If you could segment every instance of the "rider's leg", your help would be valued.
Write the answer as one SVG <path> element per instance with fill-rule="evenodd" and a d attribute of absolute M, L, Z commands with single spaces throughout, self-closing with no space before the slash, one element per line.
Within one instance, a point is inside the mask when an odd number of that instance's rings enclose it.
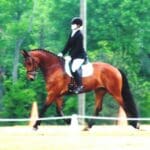
<path fill-rule="evenodd" d="M 81 68 L 79 69 L 75 72 L 73 74 L 77 87 L 72 91 L 77 94 L 83 91 L 82 79 L 81 74 Z"/>
<path fill-rule="evenodd" d="M 82 80 L 82 72 L 81 65 L 83 64 L 84 60 L 82 59 L 75 59 L 72 63 L 72 73 L 74 77 L 75 81 L 77 85 L 77 87 L 72 91 L 77 94 L 83 91 Z"/>

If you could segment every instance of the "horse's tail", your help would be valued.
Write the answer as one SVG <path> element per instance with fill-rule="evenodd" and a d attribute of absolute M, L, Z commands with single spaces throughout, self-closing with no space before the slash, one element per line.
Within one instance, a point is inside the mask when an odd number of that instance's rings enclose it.
<path fill-rule="evenodd" d="M 127 78 L 125 74 L 122 70 L 119 69 L 120 72 L 122 76 L 122 83 L 123 81 L 122 88 L 122 95 L 124 102 L 124 109 L 128 117 L 134 118 L 138 118 L 139 116 L 136 105 L 135 104 L 132 94 L 130 90 L 129 84 Z M 132 120 L 128 122 L 130 123 L 129 124 L 136 128 L 139 128 L 139 125 L 137 120 Z"/>

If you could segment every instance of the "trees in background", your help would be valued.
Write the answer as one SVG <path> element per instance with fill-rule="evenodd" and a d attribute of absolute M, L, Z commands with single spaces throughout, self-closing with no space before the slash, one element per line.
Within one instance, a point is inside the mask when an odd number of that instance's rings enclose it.
<path fill-rule="evenodd" d="M 0 117 L 28 117 L 30 112 L 31 105 L 33 101 L 37 100 L 40 107 L 45 99 L 45 88 L 44 81 L 40 72 L 37 79 L 37 80 L 31 83 L 26 78 L 26 74 L 22 62 L 22 58 L 20 54 L 20 49 L 26 49 L 28 50 L 40 47 L 51 51 L 57 53 L 62 49 L 70 31 L 70 21 L 72 17 L 79 16 L 79 0 L 69 0 L 71 1 L 63 0 L 52 1 L 44 0 L 18 0 L 16 1 L 2 0 L 0 4 L 0 72 Z M 132 91 L 140 111 L 141 116 L 147 117 L 149 116 L 150 98 L 149 90 L 150 84 L 149 80 L 150 72 L 150 58 L 149 41 L 150 37 L 149 30 L 148 12 L 149 6 L 148 0 L 142 0 L 144 1 L 136 0 L 135 1 L 129 0 L 120 1 L 118 0 L 97 0 L 93 2 L 92 0 L 87 0 L 87 49 L 91 61 L 102 61 L 113 64 L 115 66 L 124 70 L 128 76 Z M 104 104 L 104 109 L 101 114 L 109 116 L 115 115 L 117 111 L 117 105 L 112 100 L 111 96 L 106 96 Z M 64 110 L 66 114 L 71 114 L 77 112 L 77 104 L 76 97 L 67 97 L 65 99 L 65 103 Z M 94 103 L 93 93 L 92 92 L 87 95 L 86 102 L 87 108 L 86 113 L 91 115 L 93 111 Z M 54 107 L 51 107 L 47 113 L 47 115 L 55 115 Z"/>

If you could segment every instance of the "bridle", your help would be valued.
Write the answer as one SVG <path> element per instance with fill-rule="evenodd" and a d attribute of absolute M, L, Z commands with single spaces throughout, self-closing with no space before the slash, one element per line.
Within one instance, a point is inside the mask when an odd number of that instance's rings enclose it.
<path fill-rule="evenodd" d="M 36 69 L 37 71 L 37 66 L 35 60 L 32 58 L 31 57 L 32 62 L 33 63 L 31 63 L 33 67 L 32 70 L 27 70 L 27 74 L 30 75 L 31 75 L 35 76 L 37 72 Z"/>
<path fill-rule="evenodd" d="M 30 70 L 32 71 L 27 71 L 27 74 L 35 76 L 37 72 L 36 70 Z"/>

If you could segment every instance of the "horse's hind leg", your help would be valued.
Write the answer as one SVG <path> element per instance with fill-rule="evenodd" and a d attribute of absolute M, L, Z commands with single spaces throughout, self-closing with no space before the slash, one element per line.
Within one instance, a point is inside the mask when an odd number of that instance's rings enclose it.
<path fill-rule="evenodd" d="M 127 103 L 128 102 L 124 101 L 123 97 L 121 95 L 119 96 L 114 96 L 114 97 L 117 101 L 119 105 L 123 108 L 128 118 L 129 117 L 133 117 L 130 115 L 138 113 L 135 111 L 137 110 L 133 110 L 136 109 L 134 105 L 133 106 L 131 102 Z M 135 128 L 137 129 L 141 128 L 139 127 L 139 123 L 135 120 L 131 121 L 133 120 L 130 121 L 130 120 L 127 122 Z M 131 113 L 132 112 L 134 113 Z"/>
<path fill-rule="evenodd" d="M 94 116 L 98 116 L 100 111 L 102 110 L 102 106 L 103 98 L 107 91 L 104 89 L 96 89 L 95 92 L 95 103 Z M 92 118 L 88 123 L 88 127 L 90 128 L 94 125 L 94 121 Z"/>
<path fill-rule="evenodd" d="M 63 98 L 61 97 L 57 99 L 56 100 L 56 109 L 58 116 L 64 116 L 64 114 L 62 110 L 63 102 Z M 69 119 L 64 119 L 64 121 L 68 124 L 70 124 L 71 120 Z"/>

